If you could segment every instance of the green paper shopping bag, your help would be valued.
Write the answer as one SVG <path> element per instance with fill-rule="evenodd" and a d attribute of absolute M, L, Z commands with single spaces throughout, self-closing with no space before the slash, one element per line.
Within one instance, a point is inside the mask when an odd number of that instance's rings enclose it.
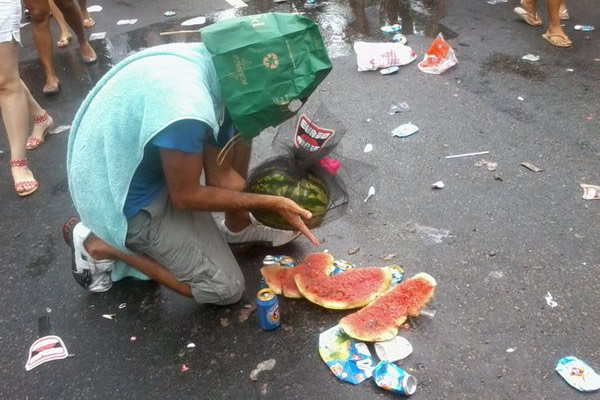
<path fill-rule="evenodd" d="M 269 126 L 276 126 L 293 116 L 299 107 L 290 107 L 292 101 L 297 100 L 304 102 L 327 75 L 332 67 L 318 27 L 312 20 L 294 14 L 268 13 L 225 20 L 201 30 L 204 43 L 211 54 L 221 88 L 223 98 L 235 126 L 243 138 L 250 139 Z"/>

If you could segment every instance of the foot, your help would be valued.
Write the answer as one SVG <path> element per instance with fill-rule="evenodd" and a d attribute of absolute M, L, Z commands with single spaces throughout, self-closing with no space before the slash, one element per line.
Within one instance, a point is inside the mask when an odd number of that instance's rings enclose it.
<path fill-rule="evenodd" d="M 565 6 L 561 4 L 559 11 L 559 16 L 560 20 L 569 20 L 570 18 L 570 16 L 566 7 L 563 7 Z"/>
<path fill-rule="evenodd" d="M 48 133 L 54 126 L 54 122 L 51 116 L 45 111 L 42 115 L 34 116 L 33 120 L 34 120 L 33 130 L 31 134 L 28 138 L 26 142 L 26 150 L 33 150 L 39 147 L 43 144 L 45 137 Z"/>
<path fill-rule="evenodd" d="M 226 225 L 224 220 L 221 222 L 220 227 L 228 243 L 232 245 L 263 245 L 271 247 L 276 247 L 284 245 L 296 239 L 301 234 L 298 232 L 282 230 L 271 228 L 261 224 L 250 215 L 251 224 L 237 232 L 232 232 Z"/>
<path fill-rule="evenodd" d="M 91 46 L 87 40 L 86 42 L 80 45 L 80 52 L 82 59 L 84 63 L 89 64 L 96 62 L 97 58 L 97 56 L 94 50 Z"/>
<path fill-rule="evenodd" d="M 94 26 L 96 24 L 90 13 L 86 11 L 85 13 L 82 13 L 83 22 L 83 26 L 86 28 L 90 28 Z"/>
<path fill-rule="evenodd" d="M 60 89 L 60 82 L 57 76 L 50 76 L 52 77 L 47 77 L 45 84 L 43 88 L 43 93 L 46 95 L 51 95 L 59 93 Z"/>
<path fill-rule="evenodd" d="M 537 13 L 536 8 L 536 1 L 526 0 L 522 0 L 519 7 L 514 8 L 514 12 L 518 15 L 528 24 L 536 27 L 541 26 L 543 22 Z"/>
<path fill-rule="evenodd" d="M 72 39 L 72 37 L 69 33 L 69 35 L 62 35 L 58 41 L 57 42 L 57 47 L 60 48 L 64 48 L 68 46 Z"/>
<path fill-rule="evenodd" d="M 11 171 L 13 178 L 15 186 L 15 191 L 20 197 L 24 197 L 29 195 L 33 193 L 38 189 L 39 185 L 32 172 L 28 167 L 28 161 L 23 159 L 21 160 L 11 160 L 10 163 Z"/>
<path fill-rule="evenodd" d="M 81 223 L 77 217 L 73 217 L 64 224 L 63 233 L 65 241 L 72 249 L 72 273 L 77 283 L 90 292 L 104 292 L 108 290 L 112 287 L 112 282 L 110 274 L 114 267 L 116 261 L 105 259 L 96 259 L 91 256 L 86 247 L 86 241 L 93 236 L 90 230 Z"/>
<path fill-rule="evenodd" d="M 554 46 L 562 48 L 567 48 L 572 46 L 572 42 L 565 33 L 561 30 L 551 31 L 549 30 L 541 36 L 544 38 L 544 39 Z"/>

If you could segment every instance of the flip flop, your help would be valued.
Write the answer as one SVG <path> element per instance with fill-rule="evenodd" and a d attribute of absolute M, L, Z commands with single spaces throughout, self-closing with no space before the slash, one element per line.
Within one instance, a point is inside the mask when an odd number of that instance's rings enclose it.
<path fill-rule="evenodd" d="M 64 48 L 68 46 L 72 39 L 72 36 L 69 35 L 69 36 L 62 37 L 58 40 L 56 44 L 58 48 Z"/>
<path fill-rule="evenodd" d="M 570 16 L 567 9 L 563 9 L 559 11 L 559 19 L 562 20 L 569 20 L 570 18 Z"/>
<path fill-rule="evenodd" d="M 514 11 L 517 15 L 523 19 L 523 21 L 532 26 L 536 27 L 541 26 L 543 22 L 539 17 L 537 13 L 534 15 L 528 12 L 528 11 L 521 7 L 516 7 L 515 6 Z"/>
<path fill-rule="evenodd" d="M 93 18 L 89 17 L 90 18 L 84 18 L 83 21 L 83 26 L 86 28 L 90 28 L 94 26 L 95 26 L 95 22 Z"/>
<path fill-rule="evenodd" d="M 568 48 L 572 46 L 572 42 L 571 41 L 567 36 L 558 34 L 549 34 L 545 33 L 541 36 L 551 44 L 557 47 L 564 48 Z M 560 40 L 555 40 L 558 38 Z"/>

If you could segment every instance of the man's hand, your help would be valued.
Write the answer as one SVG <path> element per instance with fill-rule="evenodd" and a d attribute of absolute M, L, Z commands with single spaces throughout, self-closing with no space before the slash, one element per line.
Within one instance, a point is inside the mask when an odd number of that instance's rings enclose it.
<path fill-rule="evenodd" d="M 274 210 L 291 224 L 290 225 L 303 234 L 310 240 L 313 245 L 317 246 L 319 245 L 319 241 L 312 233 L 306 225 L 303 219 L 306 220 L 313 218 L 311 212 L 301 207 L 293 201 L 287 198 L 278 196 L 275 201 Z"/>

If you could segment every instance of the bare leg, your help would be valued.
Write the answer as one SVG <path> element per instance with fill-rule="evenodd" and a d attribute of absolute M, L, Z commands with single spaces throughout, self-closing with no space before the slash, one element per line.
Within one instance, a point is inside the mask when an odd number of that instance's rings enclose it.
<path fill-rule="evenodd" d="M 145 274 L 153 280 L 165 286 L 186 297 L 193 297 L 191 289 L 188 284 L 178 281 L 171 272 L 151 258 L 146 256 L 127 254 L 117 250 L 110 246 L 105 242 L 96 236 L 92 234 L 85 240 L 84 245 L 88 253 L 96 260 L 106 259 L 117 260 L 124 262 Z"/>
<path fill-rule="evenodd" d="M 78 2 L 82 16 L 83 20 L 83 26 L 86 28 L 90 28 L 94 26 L 95 22 L 90 14 L 87 10 L 87 4 L 86 0 L 78 0 Z"/>
<path fill-rule="evenodd" d="M 559 13 L 561 2 L 561 0 L 546 0 L 548 11 L 548 18 L 549 16 L 548 27 L 546 33 L 549 36 L 553 36 L 554 40 L 561 43 L 566 44 L 571 44 L 571 42 L 562 28 L 560 24 L 560 17 Z"/>
<path fill-rule="evenodd" d="M 19 75 L 17 46 L 16 42 L 5 42 L 0 44 L 0 58 L 2 61 L 0 64 L 0 107 L 10 147 L 11 156 L 11 160 L 26 160 L 26 153 L 25 146 L 29 122 L 27 98 Z M 17 192 L 23 193 L 32 191 L 37 188 L 33 175 L 27 165 L 10 168 L 16 185 L 21 183 L 20 187 L 16 187 Z M 29 182 L 27 185 L 23 182 Z"/>
<path fill-rule="evenodd" d="M 520 6 L 533 15 L 536 15 L 537 11 L 537 0 L 521 0 L 520 2 Z"/>
<path fill-rule="evenodd" d="M 57 93 L 59 90 L 59 80 L 54 69 L 53 62 L 53 47 L 52 38 L 49 25 L 49 16 L 50 10 L 47 0 L 23 0 L 29 10 L 32 23 L 33 38 L 46 76 L 46 81 L 43 90 L 45 94 Z"/>
<path fill-rule="evenodd" d="M 81 55 L 85 63 L 90 63 L 95 61 L 97 57 L 93 49 L 87 40 L 85 35 L 81 13 L 78 6 L 74 2 L 74 0 L 55 0 L 56 4 L 62 12 L 67 22 L 77 37 L 79 43 Z"/>
<path fill-rule="evenodd" d="M 60 29 L 60 37 L 57 43 L 57 47 L 61 48 L 68 46 L 72 36 L 71 35 L 67 24 L 62 13 L 58 8 L 54 2 L 54 0 L 48 0 L 51 12 Z"/>
<path fill-rule="evenodd" d="M 34 120 L 33 128 L 32 132 L 30 136 L 31 137 L 43 140 L 44 132 L 51 128 L 54 123 L 53 119 L 50 115 L 45 119 L 39 122 L 35 122 L 37 118 L 43 117 L 47 113 L 32 96 L 29 90 L 23 81 L 21 79 L 21 83 L 26 96 L 29 109 L 29 114 L 30 120 Z"/>

